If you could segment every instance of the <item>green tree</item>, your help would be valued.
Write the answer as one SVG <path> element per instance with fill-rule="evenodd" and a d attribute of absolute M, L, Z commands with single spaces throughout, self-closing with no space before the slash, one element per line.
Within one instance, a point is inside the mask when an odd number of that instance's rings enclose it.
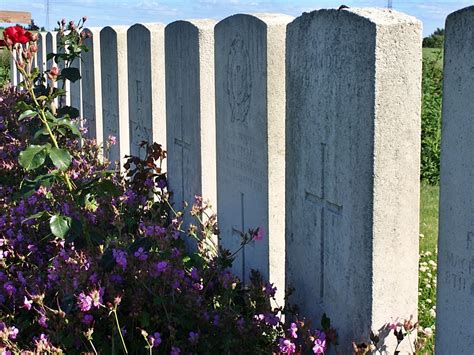
<path fill-rule="evenodd" d="M 443 48 L 444 44 L 445 29 L 438 28 L 429 36 L 424 38 L 423 41 L 423 47 L 426 48 Z"/>

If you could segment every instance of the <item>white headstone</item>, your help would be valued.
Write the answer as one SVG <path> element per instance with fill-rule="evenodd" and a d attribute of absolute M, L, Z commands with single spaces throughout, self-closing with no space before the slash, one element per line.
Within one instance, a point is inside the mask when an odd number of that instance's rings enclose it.
<path fill-rule="evenodd" d="M 472 354 L 474 350 L 474 332 L 472 328 L 474 316 L 474 182 L 474 126 L 473 122 L 474 112 L 474 5 L 450 14 L 446 21 L 444 62 L 443 101 L 441 153 L 440 205 L 439 218 L 438 262 L 436 340 L 436 354 Z"/>
<path fill-rule="evenodd" d="M 13 51 L 13 53 L 10 57 L 10 81 L 12 86 L 17 86 L 18 84 L 18 70 L 15 61 L 16 57 L 17 59 L 17 55 L 16 51 Z"/>
<path fill-rule="evenodd" d="M 46 57 L 47 53 L 46 48 L 46 37 L 47 33 L 45 32 L 38 32 L 38 39 L 37 44 L 38 48 L 37 57 L 37 65 L 40 72 L 44 72 L 46 69 Z"/>
<path fill-rule="evenodd" d="M 182 209 L 184 200 L 192 206 L 195 195 L 201 195 L 205 200 L 209 200 L 212 206 L 216 208 L 216 145 L 215 112 L 214 49 L 214 20 L 196 20 L 194 21 L 176 21 L 167 26 L 165 32 L 166 54 L 167 140 L 169 189 L 172 193 L 172 201 L 177 208 Z M 186 213 L 185 225 L 194 222 Z"/>
<path fill-rule="evenodd" d="M 103 127 L 103 139 L 105 143 L 109 136 L 113 136 L 117 139 L 117 144 L 113 145 L 107 155 L 107 156 L 112 163 L 119 162 L 121 167 L 125 161 L 124 157 L 130 153 L 129 124 L 128 95 L 127 53 L 127 26 L 115 26 L 113 27 L 106 27 L 101 30 L 100 36 L 101 68 Z"/>
<path fill-rule="evenodd" d="M 129 28 L 127 33 L 128 57 L 128 85 L 130 128 L 130 151 L 132 155 L 144 158 L 146 152 L 144 148 L 140 148 L 140 144 L 144 141 L 151 143 L 156 142 L 164 146 L 166 141 L 165 70 L 164 37 L 164 24 L 137 24 Z"/>
<path fill-rule="evenodd" d="M 70 89 L 71 83 L 68 79 L 63 82 L 63 80 L 61 80 L 57 82 L 58 88 L 63 88 L 61 89 L 65 90 L 65 94 L 61 96 L 61 101 L 60 99 L 59 107 L 67 106 L 71 106 L 71 93 Z M 61 54 L 65 52 L 65 49 L 61 43 L 61 39 L 62 37 L 60 32 L 57 32 L 56 37 L 56 44 L 57 48 L 55 52 L 56 53 Z M 58 66 L 60 73 L 66 66 L 66 62 L 62 59 L 58 61 Z"/>
<path fill-rule="evenodd" d="M 57 53 L 57 36 L 58 32 L 48 32 L 46 35 L 46 55 L 50 54 L 51 53 Z M 46 68 L 49 70 L 52 66 L 56 64 L 52 58 L 46 61 Z"/>
<path fill-rule="evenodd" d="M 339 334 L 340 352 L 351 353 L 351 341 L 367 341 L 370 329 L 377 330 L 393 319 L 417 317 L 420 129 L 421 58 L 421 24 L 416 19 L 394 11 L 379 9 L 351 9 L 347 10 L 322 10 L 304 14 L 289 25 L 287 35 L 287 91 L 286 237 L 287 286 L 297 289 L 289 302 L 299 305 L 302 314 L 319 324 L 323 312 L 327 313 Z M 389 350 L 396 338 L 392 334 L 386 339 Z"/>
<path fill-rule="evenodd" d="M 54 32 L 48 32 L 46 35 L 46 56 L 53 53 L 57 54 L 57 32 L 52 31 Z M 57 64 L 53 58 L 52 58 L 46 61 L 46 69 L 49 70 L 54 66 L 57 66 Z M 53 85 L 51 81 L 51 80 L 48 79 L 48 84 L 57 87 L 57 81 L 55 81 Z M 56 99 L 55 98 L 55 102 L 56 106 L 58 104 L 58 100 Z"/>
<path fill-rule="evenodd" d="M 223 246 L 234 252 L 238 250 L 241 242 L 240 233 L 259 226 L 265 234 L 263 240 L 251 242 L 237 254 L 233 269 L 244 281 L 249 281 L 250 269 L 256 269 L 278 288 L 281 302 L 284 291 L 284 254 L 285 248 L 284 223 L 285 119 L 285 36 L 287 23 L 292 20 L 291 16 L 273 14 L 237 15 L 224 19 L 215 26 L 215 38 L 217 171 L 217 187 L 219 224 Z"/>
<path fill-rule="evenodd" d="M 82 97 L 83 117 L 86 122 L 87 133 L 84 136 L 90 139 L 96 139 L 98 144 L 102 145 L 103 141 L 102 101 L 101 78 L 100 34 L 101 28 L 88 28 L 84 29 L 92 36 L 85 39 L 84 43 L 89 50 L 82 54 L 82 63 L 81 67 L 82 77 Z"/>
<path fill-rule="evenodd" d="M 74 82 L 70 82 L 69 88 L 70 92 L 70 106 L 78 110 L 78 117 L 82 117 L 83 113 L 82 102 L 82 78 Z M 77 68 L 82 75 L 82 64 L 80 58 L 76 58 L 73 62 L 71 66 L 73 68 Z M 71 118 L 77 118 L 76 116 Z"/>

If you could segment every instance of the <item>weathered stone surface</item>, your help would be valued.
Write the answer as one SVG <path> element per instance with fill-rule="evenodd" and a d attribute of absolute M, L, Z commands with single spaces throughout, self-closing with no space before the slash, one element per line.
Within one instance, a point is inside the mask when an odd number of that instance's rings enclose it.
<path fill-rule="evenodd" d="M 57 32 L 53 31 L 54 32 L 48 32 L 46 35 L 46 55 L 50 53 L 57 53 Z M 49 70 L 55 63 L 53 59 L 49 59 L 46 63 L 46 68 Z"/>
<path fill-rule="evenodd" d="M 184 201 L 192 205 L 195 195 L 201 195 L 206 199 L 210 200 L 212 206 L 216 208 L 216 152 L 215 107 L 214 54 L 214 32 L 215 20 L 197 20 L 195 21 L 179 21 L 169 24 L 165 31 L 166 59 L 167 137 L 168 166 L 169 186 L 173 194 L 172 199 L 175 206 L 181 210 Z M 184 220 L 186 227 L 192 220 L 188 213 Z"/>
<path fill-rule="evenodd" d="M 46 55 L 50 54 L 51 53 L 57 53 L 57 32 L 53 31 L 54 32 L 48 32 L 46 35 Z M 50 70 L 53 66 L 57 66 L 57 65 L 53 58 L 52 58 L 46 61 L 46 70 Z M 57 82 L 54 82 L 54 87 L 57 87 Z M 49 84 L 51 85 L 51 81 L 48 79 Z M 57 100 L 54 101 L 57 103 Z"/>
<path fill-rule="evenodd" d="M 82 79 L 82 98 L 83 116 L 87 130 L 86 137 L 90 139 L 96 139 L 99 144 L 103 144 L 103 129 L 102 112 L 101 67 L 100 44 L 100 32 L 101 28 L 88 28 L 84 30 L 91 34 L 91 37 L 85 39 L 84 44 L 88 47 L 89 51 L 82 54 L 82 65 L 81 69 Z"/>
<path fill-rule="evenodd" d="M 240 232 L 259 227 L 263 229 L 265 235 L 262 241 L 253 241 L 238 253 L 233 269 L 244 281 L 248 281 L 250 269 L 258 269 L 266 279 L 273 282 L 283 296 L 285 273 L 283 259 L 285 252 L 284 219 L 285 211 L 284 175 L 285 167 L 285 36 L 287 23 L 292 20 L 291 16 L 272 14 L 237 15 L 224 19 L 215 26 L 216 111 L 218 216 L 223 245 L 235 252 L 240 248 Z"/>
<path fill-rule="evenodd" d="M 349 353 L 351 341 L 367 340 L 369 329 L 379 329 L 393 318 L 417 316 L 419 179 L 421 63 L 421 25 L 416 19 L 394 11 L 378 9 L 351 9 L 347 10 L 322 10 L 304 14 L 289 25 L 287 34 L 286 187 L 286 244 L 287 286 L 294 286 L 296 291 L 291 302 L 299 305 L 303 314 L 319 324 L 323 311 L 327 313 L 339 334 L 342 353 Z M 388 341 L 396 340 L 392 333 Z"/>
<path fill-rule="evenodd" d="M 137 24 L 129 28 L 127 33 L 128 57 L 128 82 L 131 154 L 145 157 L 145 149 L 140 147 L 142 140 L 151 143 L 156 142 L 165 145 L 166 133 L 165 75 L 164 32 L 164 24 Z"/>
<path fill-rule="evenodd" d="M 101 63 L 102 107 L 103 123 L 103 139 L 105 143 L 110 135 L 117 138 L 117 144 L 111 146 L 107 155 L 112 163 L 121 161 L 120 167 L 125 161 L 124 156 L 130 154 L 129 123 L 128 96 L 127 52 L 127 26 L 104 27 L 100 33 L 100 52 L 104 55 L 100 55 Z"/>
<path fill-rule="evenodd" d="M 46 69 L 46 58 L 47 54 L 46 47 L 46 37 L 47 33 L 45 32 L 38 32 L 38 42 L 37 40 L 38 51 L 36 57 L 36 64 L 40 72 L 44 72 Z"/>
<path fill-rule="evenodd" d="M 70 106 L 78 110 L 78 117 L 82 117 L 83 113 L 82 102 L 82 79 L 75 82 L 69 82 L 70 98 Z M 82 66 L 81 59 L 77 58 L 72 63 L 71 67 L 77 68 L 82 76 Z"/>
<path fill-rule="evenodd" d="M 10 82 L 12 86 L 17 86 L 18 84 L 18 70 L 15 63 L 16 56 L 16 52 L 13 52 L 13 54 L 10 58 Z"/>
<path fill-rule="evenodd" d="M 66 91 L 64 95 L 60 97 L 59 103 L 59 107 L 67 106 L 71 106 L 71 83 L 68 79 L 64 83 L 64 85 L 62 80 L 61 79 L 58 83 L 58 87 L 62 88 Z M 61 45 L 61 36 L 60 32 L 56 32 L 56 48 L 53 53 L 56 53 L 61 54 L 65 52 L 65 47 L 64 49 Z M 65 68 L 65 61 L 63 60 L 59 60 L 57 64 L 58 67 L 60 72 Z"/>
<path fill-rule="evenodd" d="M 440 203 L 439 220 L 438 261 L 436 344 L 436 354 L 472 354 L 474 347 L 474 333 L 472 329 L 474 312 L 474 222 L 472 217 L 474 213 L 474 143 L 474 127 L 473 123 L 474 109 L 474 41 L 474 5 L 450 14 L 446 21 L 442 126 L 441 155 Z"/>

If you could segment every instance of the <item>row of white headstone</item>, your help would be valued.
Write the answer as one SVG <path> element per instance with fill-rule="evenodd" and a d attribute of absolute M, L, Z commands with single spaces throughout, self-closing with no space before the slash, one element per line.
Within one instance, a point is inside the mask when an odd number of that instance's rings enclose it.
<path fill-rule="evenodd" d="M 93 36 L 86 42 L 91 50 L 83 55 L 81 85 L 70 89 L 70 101 L 87 121 L 88 136 L 104 142 L 110 134 L 117 137 L 118 144 L 110 150 L 110 159 L 118 160 L 128 153 L 137 154 L 142 140 L 161 142 L 168 151 L 167 170 L 175 204 L 181 207 L 182 201 L 192 201 L 196 193 L 205 196 L 216 206 L 223 245 L 235 251 L 239 245 L 239 232 L 255 226 L 265 230 L 265 239 L 248 244 L 235 261 L 234 271 L 246 281 L 250 269 L 257 269 L 279 289 L 278 303 L 282 304 L 285 287 L 296 287 L 292 301 L 298 304 L 303 314 L 316 321 L 326 312 L 339 332 L 343 353 L 352 341 L 368 337 L 369 329 L 378 329 L 389 320 L 417 315 L 421 72 L 421 23 L 414 18 L 391 10 L 367 9 L 319 10 L 297 17 L 274 14 L 235 15 L 216 23 L 212 20 L 178 21 L 168 25 L 154 24 L 89 29 Z M 467 353 L 474 348 L 472 321 L 474 314 L 474 225 L 474 185 L 468 179 L 474 177 L 474 126 L 469 122 L 474 111 L 474 8 L 465 9 L 448 17 L 446 39 L 440 223 L 437 342 L 438 353 Z M 56 33 L 40 34 L 39 69 L 49 68 L 45 54 L 56 49 Z"/>

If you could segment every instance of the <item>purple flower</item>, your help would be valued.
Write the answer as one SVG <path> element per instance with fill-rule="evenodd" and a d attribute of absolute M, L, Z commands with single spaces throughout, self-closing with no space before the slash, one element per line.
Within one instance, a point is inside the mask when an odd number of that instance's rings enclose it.
<path fill-rule="evenodd" d="M 149 188 L 153 188 L 154 184 L 152 179 L 151 178 L 147 178 L 144 183 L 145 187 Z"/>
<path fill-rule="evenodd" d="M 164 178 L 158 180 L 158 187 L 161 189 L 165 188 L 167 186 L 167 182 L 166 179 L 162 179 Z"/>
<path fill-rule="evenodd" d="M 148 256 L 147 252 L 145 251 L 144 251 L 143 247 L 140 247 L 133 255 L 141 261 L 143 261 L 147 260 Z"/>
<path fill-rule="evenodd" d="M 269 313 L 265 315 L 265 323 L 269 324 L 267 325 L 275 326 L 279 323 L 280 319 L 279 317 L 270 313 Z"/>
<path fill-rule="evenodd" d="M 172 346 L 171 350 L 170 355 L 179 355 L 181 353 L 181 349 L 178 347 Z"/>
<path fill-rule="evenodd" d="M 92 323 L 94 319 L 93 316 L 89 314 L 85 314 L 82 320 L 82 323 L 86 324 L 87 325 L 93 324 Z"/>
<path fill-rule="evenodd" d="M 191 331 L 190 333 L 189 331 L 189 338 L 188 338 L 190 342 L 194 345 L 198 342 L 199 337 L 199 333 L 196 333 Z"/>
<path fill-rule="evenodd" d="M 78 297 L 78 304 L 82 312 L 86 312 L 90 310 L 92 307 L 93 300 L 92 299 L 89 295 L 86 295 L 82 292 L 81 292 Z"/>
<path fill-rule="evenodd" d="M 47 324 L 47 320 L 48 320 L 46 316 L 43 313 L 38 320 L 39 325 L 44 328 L 48 328 Z"/>
<path fill-rule="evenodd" d="M 11 296 L 12 296 L 16 293 L 16 289 L 13 284 L 12 282 L 6 282 L 3 287 L 8 295 Z"/>
<path fill-rule="evenodd" d="M 161 335 L 159 332 L 155 332 L 154 334 L 149 336 L 148 339 L 149 343 L 153 346 L 151 347 L 157 347 L 161 344 L 162 340 L 161 339 Z"/>
<path fill-rule="evenodd" d="M 166 261 L 161 261 L 155 264 L 155 269 L 158 274 L 162 273 L 163 272 L 167 269 L 168 265 L 168 262 Z"/>
<path fill-rule="evenodd" d="M 279 348 L 282 353 L 286 354 L 290 354 L 295 353 L 296 349 L 296 348 L 295 344 L 290 341 L 290 340 L 282 338 L 280 338 L 279 341 Z"/>
<path fill-rule="evenodd" d="M 289 329 L 288 330 L 290 333 L 291 337 L 296 339 L 297 337 L 298 339 L 298 335 L 296 334 L 298 329 L 296 323 L 291 323 L 291 325 Z"/>
<path fill-rule="evenodd" d="M 126 252 L 123 251 L 118 249 L 113 249 L 113 257 L 114 257 L 117 264 L 122 267 L 123 270 L 125 270 L 127 265 Z"/>
<path fill-rule="evenodd" d="M 9 328 L 9 332 L 8 332 L 9 334 L 8 335 L 11 340 L 15 340 L 19 332 L 18 328 L 17 328 L 14 326 L 13 326 Z"/>

